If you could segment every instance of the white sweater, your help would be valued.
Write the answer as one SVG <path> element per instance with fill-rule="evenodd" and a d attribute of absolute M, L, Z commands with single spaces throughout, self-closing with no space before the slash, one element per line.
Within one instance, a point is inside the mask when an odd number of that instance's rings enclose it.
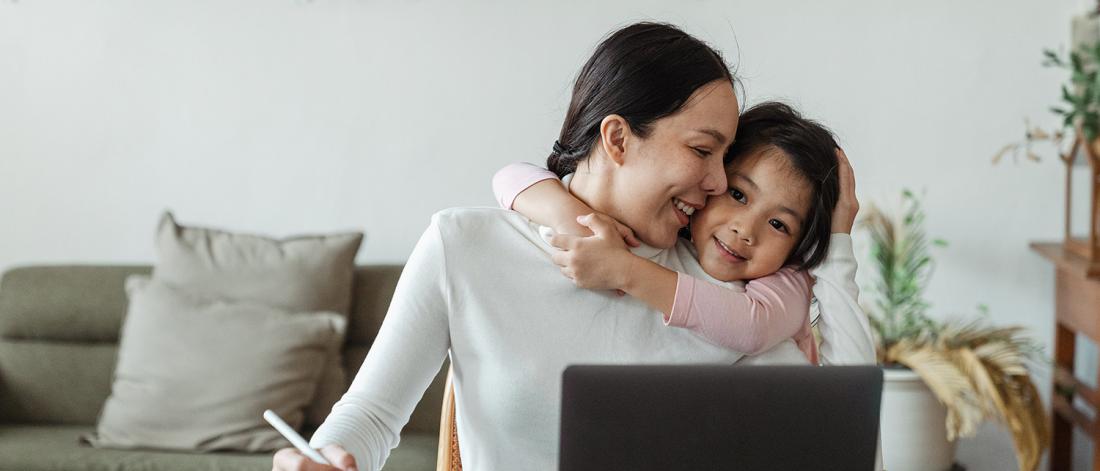
<path fill-rule="evenodd" d="M 488 208 L 457 208 L 437 212 L 407 261 L 379 334 L 352 385 L 310 441 L 314 448 L 337 443 L 354 455 L 359 470 L 381 469 L 391 449 L 397 446 L 400 431 L 449 352 L 454 371 L 457 429 L 460 437 L 463 468 L 470 470 L 554 470 L 557 466 L 561 372 L 570 364 L 616 364 L 735 363 L 743 355 L 713 345 L 688 330 L 664 326 L 661 314 L 636 299 L 606 292 L 577 289 L 550 260 L 551 246 L 539 235 L 539 227 L 515 212 Z M 848 237 L 834 237 L 827 263 L 815 272 L 819 279 L 814 291 L 822 308 L 822 359 L 831 363 L 874 363 L 874 353 L 867 321 L 855 302 L 855 286 L 848 276 L 855 268 Z M 669 268 L 711 281 L 683 242 L 672 249 L 637 248 L 635 252 Z M 769 364 L 807 362 L 790 339 L 767 352 L 738 363 Z"/>

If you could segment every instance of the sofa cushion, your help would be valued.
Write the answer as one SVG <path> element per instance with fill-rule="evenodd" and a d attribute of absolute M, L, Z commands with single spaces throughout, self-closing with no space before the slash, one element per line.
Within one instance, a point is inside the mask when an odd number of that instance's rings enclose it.
<path fill-rule="evenodd" d="M 230 302 L 199 297 L 143 276 L 135 276 L 126 284 L 131 300 L 120 343 L 115 379 L 92 442 L 99 447 L 214 451 L 219 450 L 265 451 L 287 446 L 287 442 L 261 419 L 262 411 L 269 408 L 280 414 L 293 426 L 301 426 L 304 409 L 312 399 L 321 370 L 316 367 L 338 347 L 344 333 L 345 319 L 336 313 L 290 313 L 260 304 Z"/>
<path fill-rule="evenodd" d="M 350 306 L 355 257 L 362 239 L 362 233 L 354 232 L 329 235 L 299 236 L 281 239 L 178 224 L 171 213 L 166 212 L 158 225 L 155 244 L 157 260 L 153 275 L 155 279 L 180 287 L 199 295 L 241 301 L 259 302 L 290 311 L 315 310 L 347 314 Z"/>
<path fill-rule="evenodd" d="M 158 225 L 156 239 L 157 262 L 153 276 L 158 280 L 201 296 L 264 304 L 292 312 L 329 311 L 347 315 L 351 305 L 355 257 L 362 240 L 362 233 L 357 232 L 276 239 L 250 234 L 234 233 L 208 228 L 183 226 L 177 223 L 170 212 L 166 212 Z M 320 424 L 346 389 L 346 375 L 341 363 L 339 350 L 335 350 L 333 357 L 326 358 L 318 391 L 307 413 L 307 424 Z"/>
<path fill-rule="evenodd" d="M 110 390 L 111 377 L 117 357 L 117 346 L 111 343 L 95 344 L 80 344 L 17 340 L 0 340 L 0 422 L 47 424 L 63 424 L 84 425 L 93 424 Z"/>
<path fill-rule="evenodd" d="M 266 471 L 272 468 L 271 454 L 217 453 L 195 454 L 157 451 L 96 449 L 79 444 L 79 437 L 94 431 L 89 426 L 50 426 L 0 425 L 0 470 L 38 471 Z M 433 469 L 436 457 L 437 437 L 433 434 L 403 434 L 399 445 L 391 454 L 386 465 L 386 471 L 425 471 Z"/>
<path fill-rule="evenodd" d="M 90 343 L 117 343 L 119 330 L 126 309 L 127 301 L 123 287 L 126 277 L 135 274 L 147 274 L 152 271 L 150 266 L 100 266 L 58 265 L 13 268 L 4 273 L 0 286 L 0 339 Z"/>

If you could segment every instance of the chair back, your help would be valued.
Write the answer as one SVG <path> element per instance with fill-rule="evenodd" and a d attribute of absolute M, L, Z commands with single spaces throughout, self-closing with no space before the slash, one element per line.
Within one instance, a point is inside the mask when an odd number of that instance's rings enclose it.
<path fill-rule="evenodd" d="M 444 390 L 444 395 L 440 418 L 438 455 L 437 456 L 437 471 L 461 471 L 462 469 L 455 417 L 454 389 L 452 379 L 454 369 L 448 369 Z"/>

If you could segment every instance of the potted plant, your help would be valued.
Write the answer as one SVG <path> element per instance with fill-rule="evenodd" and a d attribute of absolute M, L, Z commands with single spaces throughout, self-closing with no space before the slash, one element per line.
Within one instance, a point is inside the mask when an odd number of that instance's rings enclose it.
<path fill-rule="evenodd" d="M 884 367 L 885 379 L 882 410 L 883 457 L 886 469 L 893 471 L 942 471 L 952 468 L 957 438 L 973 436 L 984 419 L 995 419 L 1005 424 L 1011 432 L 1020 470 L 1035 470 L 1049 442 L 1048 422 L 1040 397 L 1028 373 L 1027 360 L 1039 355 L 1039 347 L 1024 335 L 1020 326 L 994 327 L 982 315 L 973 319 L 942 322 L 930 318 L 924 290 L 933 270 L 932 247 L 945 245 L 944 241 L 928 238 L 923 229 L 924 216 L 919 199 L 910 191 L 902 194 L 902 210 L 894 216 L 872 206 L 860 225 L 869 232 L 874 284 L 871 294 L 871 323 L 876 336 L 878 360 Z"/>

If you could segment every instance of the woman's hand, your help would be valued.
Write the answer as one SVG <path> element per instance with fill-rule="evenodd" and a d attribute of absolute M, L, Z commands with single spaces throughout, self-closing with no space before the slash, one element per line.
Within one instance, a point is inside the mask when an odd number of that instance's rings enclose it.
<path fill-rule="evenodd" d="M 357 471 L 354 457 L 340 446 L 336 445 L 328 445 L 318 451 L 334 466 L 317 463 L 304 456 L 301 452 L 294 448 L 285 448 L 277 451 L 273 458 L 273 471 Z"/>
<path fill-rule="evenodd" d="M 626 228 L 610 217 L 602 214 L 592 213 L 577 218 L 577 222 L 591 231 L 595 235 L 582 237 L 566 234 L 554 234 L 549 243 L 560 250 L 552 255 L 552 261 L 561 268 L 561 272 L 579 287 L 589 289 L 620 289 L 625 285 L 634 256 L 629 250 L 628 245 L 629 238 L 621 231 Z"/>
<path fill-rule="evenodd" d="M 846 155 L 842 149 L 837 148 L 836 153 L 838 164 L 837 169 L 839 180 L 839 197 L 832 216 L 832 233 L 851 233 L 859 208 L 859 203 L 856 197 L 854 172 Z"/>

